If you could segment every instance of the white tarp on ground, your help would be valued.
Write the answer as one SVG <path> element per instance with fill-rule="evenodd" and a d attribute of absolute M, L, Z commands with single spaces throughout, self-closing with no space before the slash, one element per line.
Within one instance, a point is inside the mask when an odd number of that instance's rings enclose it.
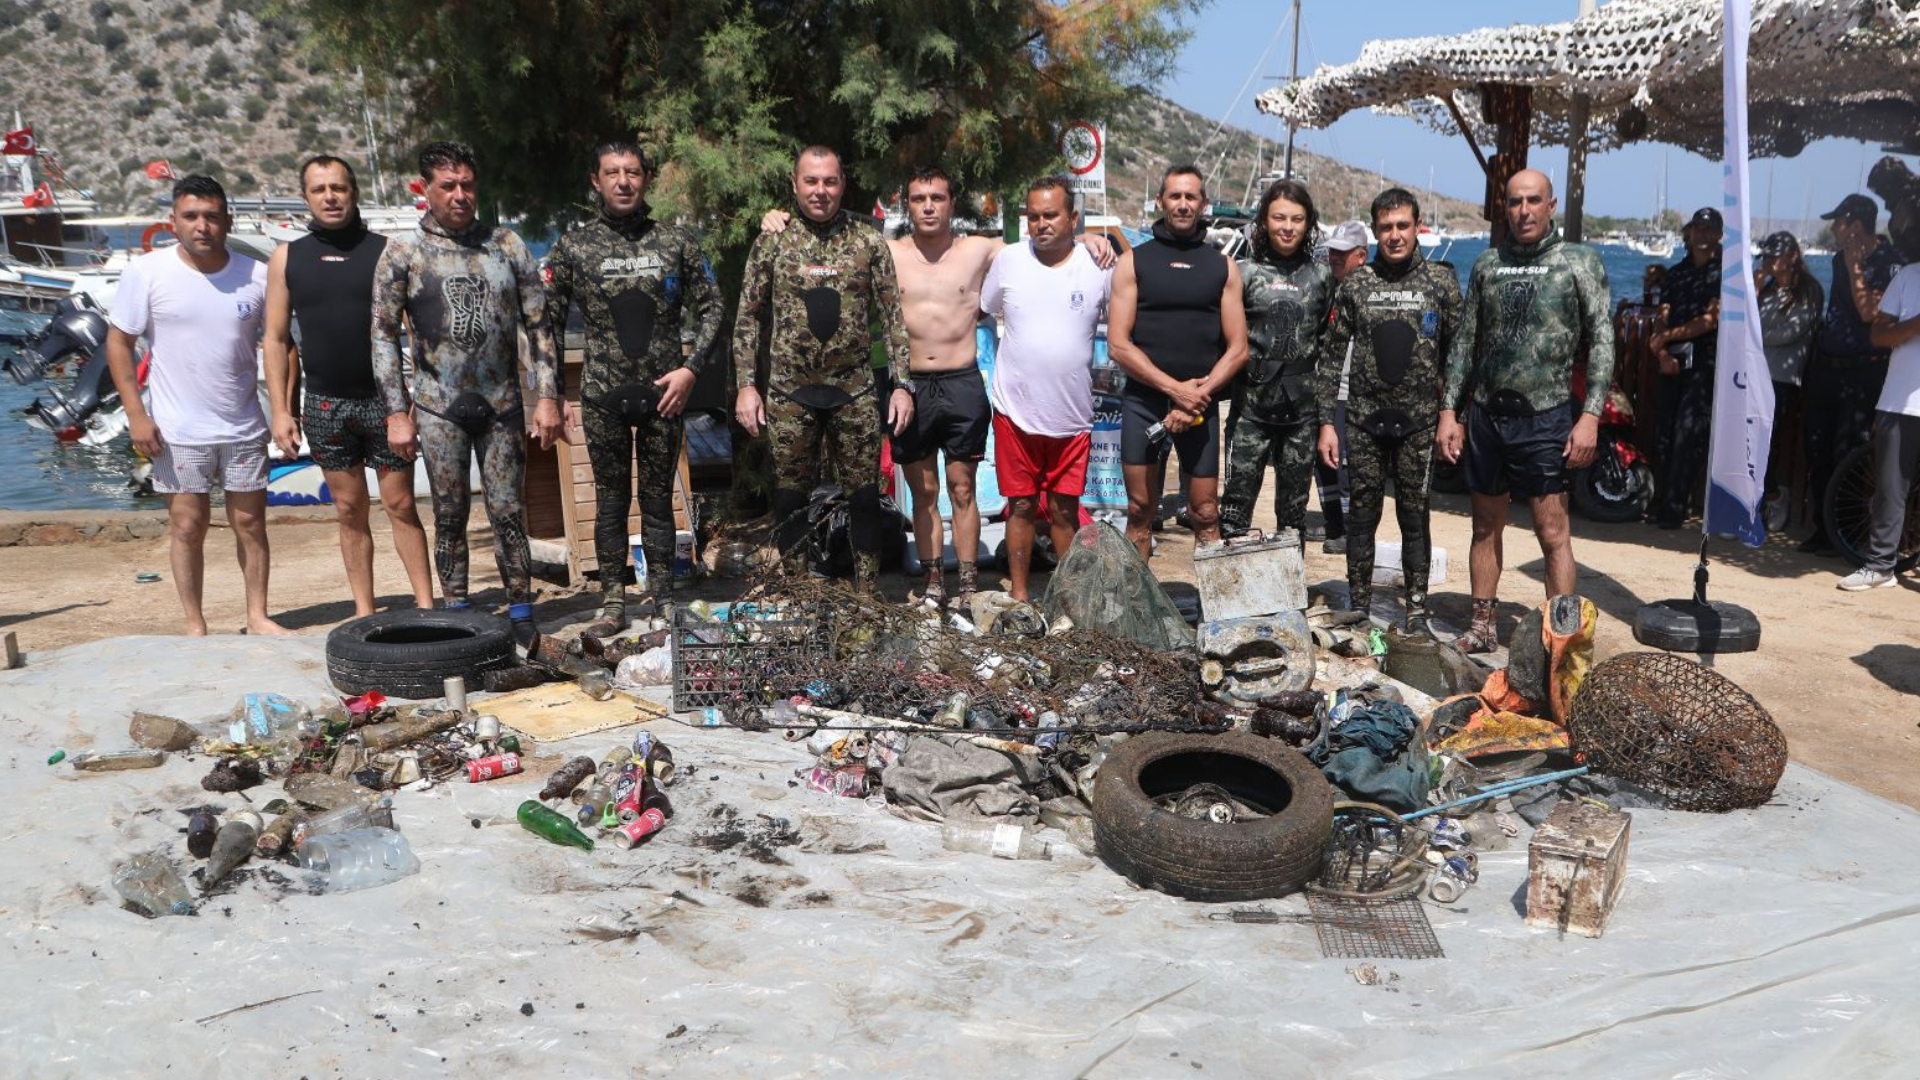
<path fill-rule="evenodd" d="M 933 828 L 787 784 L 804 752 L 772 736 L 654 723 L 680 763 L 673 823 L 642 850 L 579 852 L 546 844 L 510 823 L 533 784 L 505 782 L 399 794 L 396 818 L 425 866 L 417 877 L 355 894 L 314 896 L 251 877 L 193 918 L 143 919 L 122 909 L 108 886 L 111 864 L 127 853 L 164 847 L 186 864 L 179 807 L 237 800 L 198 787 L 211 761 L 176 758 L 155 771 L 84 775 L 42 763 L 53 746 L 119 748 L 133 707 L 204 720 L 252 689 L 315 697 L 326 692 L 320 640 L 131 638 L 74 647 L 0 676 L 0 724 L 8 749 L 0 779 L 0 975 L 9 989 L 0 1024 L 6 1075 L 48 1078 L 337 1076 L 1028 1077 L 1914 1077 L 1920 1060 L 1920 815 L 1795 766 L 1768 808 L 1724 816 L 1636 812 L 1627 887 L 1605 938 L 1590 940 L 1525 928 L 1515 905 L 1525 877 L 1524 846 L 1482 858 L 1483 880 L 1455 910 L 1430 909 L 1446 960 L 1373 962 L 1392 981 L 1367 987 L 1347 973 L 1360 962 L 1321 960 L 1311 927 L 1211 923 L 1207 908 L 1138 889 L 1105 870 L 947 854 Z M 801 842 L 750 858 L 766 814 L 791 821 Z M 601 752 L 619 738 L 605 733 L 543 751 Z M 305 990 L 319 992 L 202 1022 L 220 1011 Z M 737 812 L 746 841 L 725 846 L 726 807 Z M 585 927 L 638 931 L 635 937 L 596 941 Z"/>

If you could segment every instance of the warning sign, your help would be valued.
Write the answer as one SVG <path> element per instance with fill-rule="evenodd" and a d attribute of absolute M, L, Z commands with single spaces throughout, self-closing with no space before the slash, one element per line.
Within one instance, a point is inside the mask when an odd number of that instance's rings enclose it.
<path fill-rule="evenodd" d="M 1103 126 L 1083 120 L 1072 122 L 1061 132 L 1059 148 L 1068 165 L 1068 180 L 1073 191 L 1082 194 L 1105 195 L 1105 151 L 1106 133 Z"/>

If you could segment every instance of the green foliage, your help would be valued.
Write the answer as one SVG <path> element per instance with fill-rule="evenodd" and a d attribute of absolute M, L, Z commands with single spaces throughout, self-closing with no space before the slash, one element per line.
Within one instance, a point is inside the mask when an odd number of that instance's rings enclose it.
<path fill-rule="evenodd" d="M 214 44 L 221 39 L 221 35 L 218 29 L 203 24 L 194 26 L 188 31 L 186 40 L 193 48 L 205 48 Z"/>
<path fill-rule="evenodd" d="M 129 115 L 134 119 L 145 119 L 153 115 L 158 109 L 161 103 L 159 99 L 149 95 L 142 95 L 129 105 Z"/>
<path fill-rule="evenodd" d="M 208 57 L 205 63 L 204 74 L 209 81 L 224 82 L 232 81 L 237 73 L 237 67 L 224 50 L 215 49 Z"/>
<path fill-rule="evenodd" d="M 141 68 L 135 75 L 135 83 L 141 90 L 150 91 L 159 89 L 163 84 L 162 74 L 158 68 L 149 65 Z"/>
<path fill-rule="evenodd" d="M 62 29 L 65 21 L 62 15 L 57 11 L 49 10 L 41 14 L 41 21 L 44 29 L 49 33 L 55 33 Z"/>
<path fill-rule="evenodd" d="M 219 98 L 206 98 L 194 103 L 191 112 L 194 117 L 202 119 L 213 119 L 223 117 L 228 113 L 227 103 Z"/>
<path fill-rule="evenodd" d="M 172 94 L 176 102 L 184 105 L 190 103 L 193 98 L 193 89 L 190 84 L 183 82 L 174 83 Z"/>
<path fill-rule="evenodd" d="M 243 110 L 246 117 L 250 122 L 258 122 L 266 116 L 269 110 L 269 105 L 266 99 L 257 94 L 247 96 L 243 103 Z"/>
<path fill-rule="evenodd" d="M 737 253 L 762 209 L 785 201 L 793 153 L 809 142 L 840 148 L 849 174 L 848 207 L 863 207 L 898 188 L 902 175 L 921 162 L 939 162 L 968 191 L 1011 189 L 1058 162 L 1055 139 L 1064 121 L 1110 113 L 1137 87 L 1164 76 L 1184 35 L 1176 22 L 1204 0 L 818 0 L 805 4 L 736 0 L 555 0 L 535 7 L 510 0 L 476 0 L 452 9 L 438 0 L 312 0 L 307 9 L 326 48 L 364 68 L 370 81 L 408 66 L 421 72 L 411 86 L 423 137 L 457 137 L 473 143 L 481 156 L 483 199 L 525 215 L 536 229 L 576 206 L 588 146 L 611 135 L 632 132 L 662 151 L 667 166 L 653 202 L 699 218 L 718 248 Z"/>
<path fill-rule="evenodd" d="M 105 21 L 111 18 L 115 12 L 111 0 L 95 0 L 89 6 L 89 14 L 97 22 Z"/>
<path fill-rule="evenodd" d="M 26 5 L 18 0 L 0 0 L 0 30 L 10 30 L 25 22 L 30 12 Z"/>

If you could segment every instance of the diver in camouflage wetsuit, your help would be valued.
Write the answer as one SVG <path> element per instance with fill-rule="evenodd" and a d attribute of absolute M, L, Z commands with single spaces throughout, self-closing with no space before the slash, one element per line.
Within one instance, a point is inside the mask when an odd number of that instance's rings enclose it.
<path fill-rule="evenodd" d="M 1284 178 L 1266 188 L 1259 205 L 1251 257 L 1239 262 L 1251 357 L 1235 384 L 1227 422 L 1228 456 L 1220 516 L 1222 537 L 1232 538 L 1249 532 L 1253 508 L 1270 461 L 1276 472 L 1275 509 L 1277 527 L 1304 531 L 1306 505 L 1313 471 L 1315 426 L 1314 371 L 1334 294 L 1329 265 L 1313 258 L 1309 242 L 1318 225 L 1317 211 L 1304 184 Z"/>
<path fill-rule="evenodd" d="M 812 145 L 799 153 L 793 180 L 798 227 L 760 235 L 749 252 L 732 344 L 737 381 L 735 417 L 751 436 L 768 431 L 775 475 L 773 538 L 791 575 L 804 571 L 808 500 L 816 485 L 833 483 L 849 498 L 857 587 L 866 592 L 876 589 L 883 529 L 878 481 L 882 431 L 868 395 L 875 382 L 870 354 L 875 323 L 880 327 L 893 387 L 886 416 L 894 436 L 904 430 L 915 409 L 908 350 L 892 256 L 882 235 L 841 210 L 844 181 L 840 159 L 832 149 Z M 769 361 L 764 401 L 757 383 L 757 360 L 764 340 Z"/>
<path fill-rule="evenodd" d="M 485 502 L 516 640 L 530 652 L 538 637 L 531 610 L 531 565 L 524 511 L 525 433 L 532 433 L 545 449 L 560 429 L 558 366 L 538 267 L 519 237 L 510 230 L 477 224 L 473 151 L 464 145 L 440 142 L 423 147 L 419 159 L 429 208 L 418 233 L 393 239 L 382 252 L 374 275 L 371 343 L 375 377 L 386 408 L 389 445 L 409 459 L 418 450 L 425 455 L 435 515 L 435 559 L 446 607 L 466 608 L 468 579 L 469 460 L 479 452 Z M 537 405 L 525 423 L 518 369 L 518 330 L 525 330 L 528 343 L 527 383 Z M 403 314 L 411 331 L 412 387 L 402 379 L 399 343 Z"/>
<path fill-rule="evenodd" d="M 1466 457 L 1465 473 L 1472 499 L 1473 539 L 1470 560 L 1473 625 L 1456 643 L 1467 652 L 1488 652 L 1497 647 L 1496 605 L 1502 555 L 1500 541 L 1507 517 L 1510 491 L 1528 497 L 1545 564 L 1548 597 L 1574 593 L 1577 578 L 1566 512 L 1571 473 L 1592 463 L 1600 417 L 1611 384 L 1614 363 L 1610 292 L 1604 267 L 1592 247 L 1564 241 L 1552 223 L 1556 202 L 1546 175 L 1530 169 L 1517 173 L 1505 187 L 1506 242 L 1481 254 L 1470 273 L 1461 330 L 1450 349 L 1437 434 L 1439 452 L 1450 462 Z M 1571 373 L 1585 349 L 1585 400 L 1573 399 Z M 1455 417 L 1473 386 L 1470 430 Z"/>
<path fill-rule="evenodd" d="M 691 231 L 653 219 L 644 198 L 656 167 L 633 143 L 611 142 L 597 148 L 590 180 L 603 208 L 598 218 L 568 232 L 555 244 L 545 264 L 552 322 L 564 332 L 570 308 L 578 304 L 585 327 L 585 358 L 581 379 L 582 422 L 596 487 L 595 547 L 604 599 L 592 633 L 613 633 L 626 629 L 624 567 L 628 560 L 627 524 L 637 443 L 642 538 L 656 617 L 671 619 L 673 534 L 672 487 L 682 433 L 681 412 L 719 333 L 722 305 L 707 256 Z M 691 349 L 683 355 L 683 324 L 692 323 Z"/>
<path fill-rule="evenodd" d="M 1430 559 L 1429 493 L 1442 366 L 1460 323 L 1462 299 L 1455 271 L 1424 259 L 1418 249 L 1419 206 L 1412 193 L 1392 187 L 1372 201 L 1372 227 L 1378 242 L 1376 259 L 1353 270 L 1340 287 L 1318 374 L 1319 454 L 1330 465 L 1338 465 L 1341 443 L 1335 423 L 1341 368 L 1352 343 L 1346 433 L 1350 483 L 1346 547 L 1351 610 L 1370 612 L 1377 528 L 1381 519 L 1386 479 L 1393 478 L 1405 581 L 1408 631 L 1425 631 L 1429 615 L 1426 602 Z"/>

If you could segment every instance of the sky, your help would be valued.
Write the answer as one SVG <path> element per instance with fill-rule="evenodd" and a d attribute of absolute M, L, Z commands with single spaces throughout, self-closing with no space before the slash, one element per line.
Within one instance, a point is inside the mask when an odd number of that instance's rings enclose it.
<path fill-rule="evenodd" d="M 1222 120 L 1284 143 L 1286 131 L 1279 119 L 1259 113 L 1252 100 L 1289 70 L 1288 0 L 1214 0 L 1189 25 L 1194 32 L 1179 59 L 1177 73 L 1159 88 L 1164 96 L 1216 122 Z M 1368 39 L 1455 34 L 1486 26 L 1565 21 L 1577 16 L 1578 0 L 1477 0 L 1443 3 L 1402 0 L 1305 0 L 1300 51 L 1300 73 L 1353 62 Z M 1483 189 L 1480 168 L 1460 135 L 1438 133 L 1413 120 L 1352 111 L 1326 129 L 1300 131 L 1295 145 L 1426 188 L 1430 170 L 1435 191 L 1477 202 Z M 1669 205 L 1686 216 L 1693 208 L 1719 202 L 1721 163 L 1672 147 L 1647 142 L 1588 157 L 1587 213 L 1648 218 L 1657 210 L 1664 162 Z M 1851 191 L 1865 191 L 1864 174 L 1883 154 L 1879 146 L 1830 138 L 1812 143 L 1796 158 L 1754 160 L 1749 186 L 1755 216 L 1794 219 L 1826 213 Z M 1564 186 L 1566 148 L 1534 146 L 1529 161 Z"/>

